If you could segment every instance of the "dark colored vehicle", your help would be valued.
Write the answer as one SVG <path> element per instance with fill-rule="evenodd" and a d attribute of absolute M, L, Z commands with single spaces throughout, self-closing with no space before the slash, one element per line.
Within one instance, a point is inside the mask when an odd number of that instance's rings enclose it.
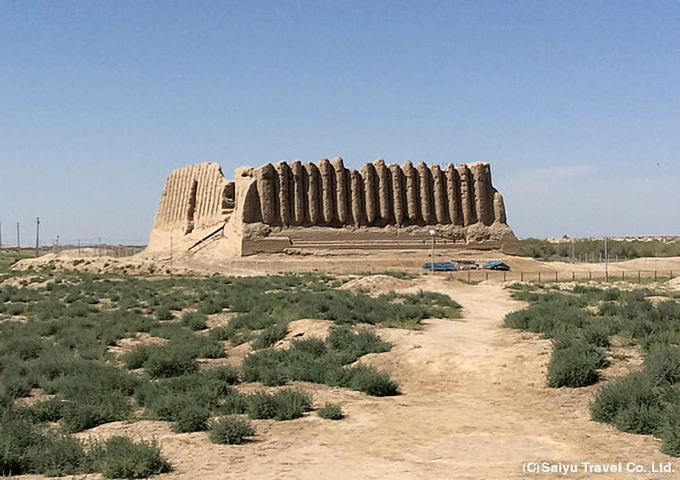
<path fill-rule="evenodd" d="M 510 271 L 511 269 L 508 265 L 498 260 L 492 260 L 494 261 L 490 261 L 484 265 L 483 269 L 502 271 Z"/>
<path fill-rule="evenodd" d="M 422 268 L 427 270 L 434 271 L 456 271 L 456 267 L 453 263 L 449 262 L 434 262 L 434 266 L 432 262 L 428 262 L 424 264 Z"/>

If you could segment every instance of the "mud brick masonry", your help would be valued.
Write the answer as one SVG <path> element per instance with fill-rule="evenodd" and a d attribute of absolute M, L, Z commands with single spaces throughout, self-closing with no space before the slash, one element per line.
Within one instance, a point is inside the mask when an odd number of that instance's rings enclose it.
<path fill-rule="evenodd" d="M 429 230 L 436 230 L 437 243 L 452 248 L 499 249 L 512 254 L 517 248 L 517 240 L 508 225 L 503 197 L 492 185 L 489 163 L 453 164 L 428 166 L 424 163 L 386 164 L 382 158 L 366 164 L 359 170 L 345 168 L 342 158 L 314 162 L 269 163 L 258 168 L 242 167 L 236 170 L 234 182 L 225 179 L 218 164 L 205 163 L 182 168 L 171 173 L 162 194 L 149 243 L 149 251 L 168 251 L 171 237 L 178 250 L 218 250 L 237 255 L 284 252 L 289 253 L 312 252 L 320 250 L 386 249 L 408 250 L 430 248 Z"/>

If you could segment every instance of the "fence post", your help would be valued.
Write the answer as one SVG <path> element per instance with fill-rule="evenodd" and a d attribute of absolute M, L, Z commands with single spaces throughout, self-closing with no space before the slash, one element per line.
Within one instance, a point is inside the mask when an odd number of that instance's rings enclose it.
<path fill-rule="evenodd" d="M 541 273 L 539 269 L 538 274 L 538 281 L 540 284 L 541 280 Z"/>
<path fill-rule="evenodd" d="M 524 281 L 524 272 L 522 271 L 520 272 L 521 276 L 521 281 Z"/>
<path fill-rule="evenodd" d="M 558 273 L 556 270 L 555 275 L 555 282 L 556 282 L 560 281 L 558 279 Z"/>
<path fill-rule="evenodd" d="M 657 279 L 657 272 L 658 271 L 654 270 L 654 279 L 655 283 Z"/>
<path fill-rule="evenodd" d="M 575 271 L 572 271 L 572 281 L 575 281 Z"/>
<path fill-rule="evenodd" d="M 638 282 L 640 285 L 641 281 L 641 273 L 639 269 L 638 274 Z"/>
<path fill-rule="evenodd" d="M 468 270 L 467 273 L 467 281 L 469 284 L 470 280 L 470 270 Z"/>
<path fill-rule="evenodd" d="M 592 280 L 592 271 L 589 271 L 588 274 L 588 279 L 591 280 Z"/>
<path fill-rule="evenodd" d="M 485 278 L 488 282 L 489 278 L 489 272 L 487 271 L 485 275 Z"/>
<path fill-rule="evenodd" d="M 622 281 L 625 281 L 625 270 L 623 270 L 622 273 Z"/>

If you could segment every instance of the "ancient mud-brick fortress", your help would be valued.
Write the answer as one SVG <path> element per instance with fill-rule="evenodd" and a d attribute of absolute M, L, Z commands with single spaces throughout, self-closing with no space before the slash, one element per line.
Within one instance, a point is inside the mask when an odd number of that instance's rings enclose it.
<path fill-rule="evenodd" d="M 236 255 L 284 252 L 334 250 L 394 249 L 405 250 L 429 248 L 431 241 L 430 230 L 434 230 L 437 244 L 450 248 L 499 249 L 512 254 L 517 247 L 517 241 L 506 221 L 506 212 L 502 196 L 492 185 L 489 163 L 476 163 L 445 166 L 407 163 L 401 166 L 378 160 L 366 164 L 359 170 L 345 168 L 341 157 L 331 160 L 323 159 L 317 163 L 285 162 L 264 165 L 258 168 L 243 167 L 236 170 L 234 182 L 225 179 L 218 164 L 206 163 L 182 168 L 171 173 L 163 191 L 149 242 L 149 251 L 168 251 L 172 240 L 175 251 L 187 250 L 216 249 Z"/>

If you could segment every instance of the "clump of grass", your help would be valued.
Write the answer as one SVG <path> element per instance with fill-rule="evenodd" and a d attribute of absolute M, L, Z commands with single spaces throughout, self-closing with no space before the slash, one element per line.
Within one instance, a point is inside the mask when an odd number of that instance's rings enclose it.
<path fill-rule="evenodd" d="M 144 345 L 138 345 L 129 351 L 121 355 L 120 359 L 127 369 L 136 369 L 141 368 L 148 359 L 149 361 L 150 351 L 149 347 Z"/>
<path fill-rule="evenodd" d="M 198 367 L 192 354 L 186 350 L 177 348 L 168 348 L 167 346 L 154 348 L 149 355 L 149 358 L 143 364 L 145 371 L 153 378 L 166 378 L 178 376 L 197 371 Z"/>
<path fill-rule="evenodd" d="M 662 402 L 650 378 L 641 371 L 613 381 L 598 391 L 591 406 L 591 416 L 593 420 L 614 425 L 619 430 L 630 433 L 647 434 L 660 433 L 664 423 L 664 415 Z"/>
<path fill-rule="evenodd" d="M 106 478 L 127 478 L 138 479 L 169 472 L 171 467 L 170 463 L 162 457 L 160 448 L 156 441 L 143 441 L 135 442 L 128 438 L 119 436 L 110 438 L 104 443 L 105 453 L 101 463 L 101 471 Z"/>
<path fill-rule="evenodd" d="M 284 338 L 288 330 L 288 325 L 285 323 L 278 323 L 264 329 L 252 344 L 253 348 L 256 349 L 268 348 Z"/>
<path fill-rule="evenodd" d="M 207 317 L 203 313 L 197 312 L 188 312 L 183 315 L 181 319 L 182 324 L 190 329 L 194 331 L 198 331 L 203 330 L 207 328 Z"/>
<path fill-rule="evenodd" d="M 311 396 L 295 390 L 285 389 L 273 394 L 269 394 L 262 392 L 258 392 L 248 397 L 248 414 L 251 419 L 264 419 L 291 420 L 296 418 L 300 418 L 303 414 L 311 409 Z"/>
<path fill-rule="evenodd" d="M 201 431 L 206 431 L 209 427 L 208 421 L 211 413 L 205 408 L 195 405 L 188 405 L 182 409 L 179 413 L 174 416 L 174 421 L 172 427 L 173 432 L 178 433 L 185 433 Z"/>
<path fill-rule="evenodd" d="M 160 305 L 162 306 L 157 307 L 155 311 L 155 315 L 157 320 L 162 321 L 172 320 L 174 317 L 171 310 L 168 306 L 164 305 Z"/>
<path fill-rule="evenodd" d="M 321 418 L 331 420 L 338 420 L 342 419 L 344 415 L 340 406 L 336 404 L 332 403 L 327 403 L 316 412 Z"/>
<path fill-rule="evenodd" d="M 606 358 L 601 351 L 586 342 L 578 340 L 568 341 L 558 340 L 553 343 L 553 353 L 548 368 L 547 379 L 549 387 L 556 388 L 564 387 L 573 388 L 582 387 L 594 384 L 599 380 L 598 368 L 606 365 Z"/>
<path fill-rule="evenodd" d="M 357 365 L 352 367 L 346 367 L 344 372 L 343 379 L 340 383 L 341 386 L 348 386 L 353 389 L 363 392 L 369 395 L 381 397 L 382 396 L 393 396 L 399 394 L 398 388 L 398 384 L 390 378 L 389 374 L 377 371 L 371 367 L 363 365 Z"/>
<path fill-rule="evenodd" d="M 239 445 L 245 443 L 249 437 L 255 435 L 255 430 L 248 421 L 234 416 L 227 416 L 219 419 L 212 423 L 209 435 L 211 442 L 218 444 Z"/>

